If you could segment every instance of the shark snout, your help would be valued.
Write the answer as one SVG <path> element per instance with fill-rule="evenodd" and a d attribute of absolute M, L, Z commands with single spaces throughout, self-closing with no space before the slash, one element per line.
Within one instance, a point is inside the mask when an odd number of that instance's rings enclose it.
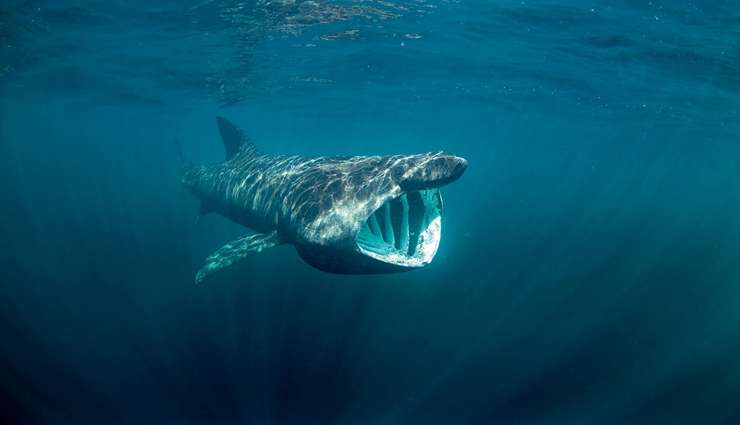
<path fill-rule="evenodd" d="M 449 184 L 459 179 L 464 173 L 468 166 L 468 161 L 464 158 L 445 153 L 440 153 L 425 158 L 407 170 L 400 178 L 399 184 L 403 189 L 408 191 L 435 188 L 441 187 Z"/>
<path fill-rule="evenodd" d="M 460 178 L 464 173 L 467 169 L 468 165 L 468 161 L 464 158 L 455 156 L 451 156 L 449 160 L 453 166 L 453 174 L 456 176 L 455 179 Z"/>

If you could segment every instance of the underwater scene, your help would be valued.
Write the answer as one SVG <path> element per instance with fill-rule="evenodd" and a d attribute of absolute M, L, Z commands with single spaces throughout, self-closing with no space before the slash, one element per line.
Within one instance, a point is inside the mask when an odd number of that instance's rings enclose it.
<path fill-rule="evenodd" d="M 3 0 L 0 9 L 0 424 L 211 424 L 460 425 L 583 424 L 740 424 L 740 2 L 736 0 L 163 0 L 159 1 Z"/>

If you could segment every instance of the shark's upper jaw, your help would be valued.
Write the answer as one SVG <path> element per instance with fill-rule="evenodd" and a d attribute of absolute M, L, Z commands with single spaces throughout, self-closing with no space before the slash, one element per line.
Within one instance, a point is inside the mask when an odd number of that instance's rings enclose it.
<path fill-rule="evenodd" d="M 383 263 L 408 269 L 423 267 L 430 263 L 435 256 L 441 239 L 442 217 L 442 199 L 438 188 L 432 188 L 406 192 L 386 202 L 377 210 L 371 214 L 363 224 L 355 240 L 358 251 L 363 255 Z"/>
<path fill-rule="evenodd" d="M 412 165 L 405 169 L 402 174 L 398 177 L 397 182 L 403 190 L 410 191 L 442 187 L 455 181 L 463 175 L 468 166 L 468 162 L 463 158 L 448 154 L 443 152 L 419 155 L 413 159 Z"/>

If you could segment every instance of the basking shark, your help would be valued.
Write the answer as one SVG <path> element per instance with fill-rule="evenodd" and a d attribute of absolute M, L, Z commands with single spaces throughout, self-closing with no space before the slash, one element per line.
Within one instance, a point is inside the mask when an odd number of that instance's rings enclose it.
<path fill-rule="evenodd" d="M 256 232 L 228 243 L 208 257 L 196 276 L 196 282 L 200 283 L 210 275 L 261 251 L 283 244 L 292 244 L 305 262 L 323 271 L 339 274 L 372 274 L 402 272 L 424 267 L 435 257 L 441 239 L 443 203 L 440 188 L 459 179 L 468 167 L 465 159 L 442 152 L 405 156 L 318 157 L 278 156 L 261 154 L 242 130 L 218 116 L 217 123 L 226 151 L 226 161 L 217 164 L 191 167 L 182 170 L 181 181 L 201 202 L 201 215 L 215 212 Z"/>

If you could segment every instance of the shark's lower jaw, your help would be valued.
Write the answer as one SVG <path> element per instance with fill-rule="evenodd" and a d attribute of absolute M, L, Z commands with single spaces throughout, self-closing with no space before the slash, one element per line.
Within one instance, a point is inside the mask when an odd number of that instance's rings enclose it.
<path fill-rule="evenodd" d="M 428 189 L 405 193 L 398 197 L 387 202 L 366 220 L 356 238 L 356 244 L 360 253 L 381 262 L 407 268 L 418 268 L 428 265 L 436 255 L 441 238 L 442 218 L 442 199 L 438 189 Z"/>

